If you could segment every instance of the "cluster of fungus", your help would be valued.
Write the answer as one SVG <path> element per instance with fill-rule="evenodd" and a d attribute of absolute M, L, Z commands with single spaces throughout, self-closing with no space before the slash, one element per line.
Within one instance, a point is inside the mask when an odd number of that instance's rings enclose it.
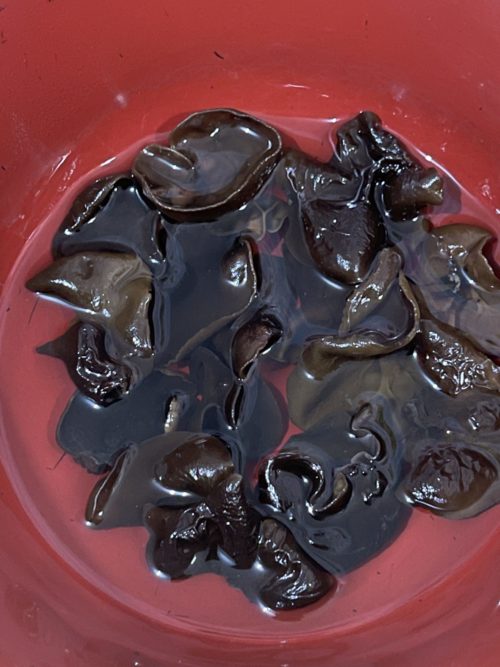
<path fill-rule="evenodd" d="M 472 517 L 500 499 L 498 430 L 500 426 L 500 283 L 483 251 L 491 236 L 482 228 L 461 223 L 432 227 L 428 209 L 443 202 L 443 181 L 435 169 L 423 167 L 373 113 L 363 112 L 337 129 L 335 153 L 323 164 L 285 143 L 276 129 L 242 112 L 218 109 L 191 114 L 172 131 L 167 145 L 149 144 L 137 155 L 130 172 L 98 180 L 78 196 L 53 241 L 53 262 L 28 282 L 28 288 L 72 307 L 76 319 L 67 332 L 38 350 L 63 361 L 77 389 L 60 420 L 56 436 L 61 447 L 90 473 L 101 475 L 87 503 L 86 520 L 96 529 L 143 525 L 151 535 L 146 555 L 152 568 L 174 580 L 213 571 L 268 608 L 282 611 L 311 604 L 336 589 L 336 578 L 357 567 L 388 546 L 404 528 L 414 505 L 451 518 Z M 286 392 L 273 380 L 289 370 Z M 286 439 L 291 421 L 296 434 Z"/>

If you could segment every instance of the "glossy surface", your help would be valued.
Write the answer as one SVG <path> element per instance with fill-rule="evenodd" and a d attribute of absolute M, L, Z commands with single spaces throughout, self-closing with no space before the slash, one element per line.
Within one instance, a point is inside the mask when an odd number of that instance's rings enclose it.
<path fill-rule="evenodd" d="M 1 111 L 5 131 L 8 182 L 2 181 L 2 218 L 6 223 L 3 256 L 7 273 L 28 233 L 47 216 L 49 203 L 58 201 L 57 188 L 77 184 L 65 207 L 85 183 L 76 184 L 89 169 L 164 125 L 166 117 L 209 106 L 224 105 L 277 114 L 286 108 L 295 116 L 314 118 L 349 114 L 370 106 L 388 118 L 395 112 L 390 126 L 445 164 L 484 206 L 485 216 L 472 206 L 468 214 L 494 222 L 498 101 L 497 46 L 488 36 L 498 8 L 493 3 L 456 7 L 426 3 L 411 8 L 397 4 L 343 6 L 333 21 L 331 3 L 319 4 L 314 14 L 304 4 L 292 16 L 280 2 L 265 8 L 213 6 L 201 18 L 192 49 L 184 49 L 186 34 L 194 35 L 191 7 L 167 8 L 153 6 L 147 46 L 127 37 L 145 18 L 141 7 L 122 13 L 112 4 L 91 14 L 91 6 L 71 8 L 56 1 L 35 6 L 9 3 L 2 13 L 5 101 Z M 349 666 L 381 665 L 396 654 L 404 667 L 429 662 L 495 666 L 496 591 L 494 581 L 498 556 L 495 513 L 461 525 L 417 515 L 408 536 L 375 565 L 361 570 L 337 599 L 335 610 L 324 607 L 308 621 L 272 622 L 244 615 L 245 601 L 207 579 L 204 590 L 224 599 L 224 604 L 211 603 L 210 617 L 187 636 L 181 615 L 184 596 L 176 595 L 174 614 L 165 615 L 137 601 L 138 590 L 125 574 L 126 543 L 121 544 L 122 581 L 111 552 L 101 578 L 88 550 L 88 529 L 84 529 L 75 552 L 66 542 L 80 530 L 70 519 L 81 516 L 73 506 L 59 526 L 42 518 L 51 516 L 51 503 L 43 479 L 50 478 L 50 488 L 86 486 L 64 461 L 52 472 L 44 471 L 58 459 L 50 438 L 27 458 L 27 443 L 42 435 L 16 417 L 16 402 L 3 394 L 5 429 L 17 446 L 1 452 L 24 506 L 24 510 L 3 483 L 2 529 L 16 532 L 17 542 L 7 541 L 2 549 L 5 625 L 2 630 L 11 642 L 2 644 L 2 658 L 7 665 L 32 661 L 35 652 L 42 664 L 123 665 L 201 664 L 209 657 L 245 666 L 250 656 L 270 665 L 297 664 L 331 665 L 332 656 Z M 53 408 L 58 414 L 71 391 L 62 367 L 57 391 L 42 383 L 47 397 L 40 403 L 32 401 L 32 419 L 47 423 Z M 18 323 L 27 323 L 34 301 L 25 297 L 13 308 L 16 287 L 7 288 L 5 306 L 10 308 L 10 338 L 3 327 L 3 344 L 19 346 Z M 36 307 L 26 351 L 50 338 L 45 313 Z M 20 396 L 30 399 L 30 355 L 25 354 L 25 371 L 11 358 Z M 320 144 L 324 137 L 316 124 L 308 125 L 300 144 L 325 158 Z M 41 248 L 39 240 L 28 265 L 41 267 L 48 262 L 49 237 Z M 47 174 L 75 145 L 78 135 L 78 161 L 71 153 L 47 188 Z M 253 33 L 247 29 L 258 17 L 265 48 L 256 54 Z M 49 546 L 79 554 L 64 566 Z M 218 633 L 232 631 L 225 641 L 209 639 L 215 627 Z M 42 581 L 32 570 L 33 557 L 47 576 Z M 39 513 L 30 494 L 48 499 Z M 459 35 L 461 46 L 450 59 L 450 44 Z M 486 424 L 495 414 L 485 409 L 477 415 Z M 224 11 L 225 21 L 214 20 L 207 31 L 208 18 Z M 18 72 L 25 69 L 32 85 L 22 85 Z M 127 588 L 135 600 L 126 602 L 117 591 Z M 95 40 L 105 21 L 110 26 L 104 39 Z M 30 492 L 17 472 L 22 461 Z M 54 211 L 52 233 L 65 211 Z M 304 57 L 304 51 L 316 54 L 314 68 Z M 427 544 L 428 558 L 419 557 L 421 544 Z M 339 624 L 342 608 L 352 620 Z M 169 634 L 169 656 L 165 656 L 165 632 Z M 368 72 L 364 66 L 369 56 L 374 65 Z M 190 69 L 190 85 L 186 87 L 186 68 Z M 68 322 L 59 320 L 61 334 Z M 297 124 L 284 122 L 292 132 Z M 161 607 L 172 609 L 164 598 Z"/>
<path fill-rule="evenodd" d="M 81 325 L 75 342 L 75 326 L 47 347 L 63 357 L 80 393 L 63 416 L 56 434 L 60 446 L 91 472 L 111 469 L 96 485 L 87 503 L 86 520 L 93 527 L 110 528 L 145 525 L 152 535 L 147 551 L 154 570 L 174 581 L 213 571 L 244 591 L 250 599 L 274 610 L 296 609 L 313 603 L 336 586 L 330 575 L 344 575 L 390 546 L 406 525 L 411 511 L 403 503 L 426 507 L 456 518 L 471 516 L 495 504 L 498 494 L 496 457 L 500 457 L 491 438 L 485 449 L 453 448 L 454 431 L 448 429 L 444 446 L 425 412 L 444 392 L 453 397 L 466 388 L 495 391 L 496 364 L 469 343 L 461 347 L 463 332 L 449 328 L 445 334 L 428 313 L 421 326 L 419 302 L 405 274 L 403 255 L 410 266 L 424 264 L 417 294 L 424 305 L 445 281 L 452 284 L 457 274 L 450 258 L 458 255 L 463 266 L 488 278 L 493 299 L 496 295 L 493 268 L 482 253 L 487 233 L 472 226 L 445 225 L 437 231 L 421 214 L 432 215 L 431 203 L 443 203 L 443 180 L 436 168 L 426 169 L 372 112 L 363 112 L 336 128 L 336 149 L 326 164 L 284 144 L 282 159 L 262 170 L 269 157 L 265 137 L 273 132 L 279 149 L 283 145 L 278 131 L 236 111 L 210 110 L 186 118 L 171 133 L 162 160 L 192 157 L 196 161 L 180 177 L 165 164 L 146 164 L 143 150 L 134 162 L 134 174 L 98 180 L 78 196 L 54 240 L 53 249 L 74 233 L 91 239 L 98 251 L 61 256 L 25 284 L 29 290 L 76 304 Z M 157 261 L 149 288 L 157 313 L 136 311 L 131 354 L 142 356 L 140 328 L 150 327 L 150 353 L 158 382 L 166 374 L 171 382 L 167 396 L 147 378 L 110 395 L 102 368 L 116 375 L 123 362 L 111 340 L 126 333 L 114 311 L 134 300 L 120 280 L 110 278 L 115 266 L 141 264 L 154 215 L 132 208 L 116 208 L 115 202 L 145 200 L 157 211 L 155 237 L 163 240 L 164 254 Z M 301 355 L 288 357 L 286 345 L 275 357 L 292 376 L 288 387 L 293 412 L 281 412 L 300 427 L 301 415 L 319 381 L 345 392 L 343 409 L 317 391 L 315 408 L 326 417 L 273 453 L 279 441 L 268 426 L 262 433 L 267 458 L 258 460 L 259 444 L 244 433 L 256 435 L 261 413 L 254 406 L 273 403 L 270 367 L 264 356 L 282 339 L 293 340 Z M 322 309 L 341 321 L 324 335 L 303 335 L 318 326 L 297 286 L 308 292 L 335 264 L 338 289 L 346 295 L 344 304 L 323 302 Z M 260 559 L 258 548 L 266 515 L 282 523 L 275 558 Z M 358 360 L 359 372 L 348 390 L 334 371 L 347 360 Z M 285 216 L 281 225 L 250 225 L 255 210 L 271 215 L 278 206 Z M 237 213 L 208 203 L 219 199 L 222 183 L 227 201 L 241 194 L 243 177 L 245 194 Z M 432 271 L 434 255 L 419 257 L 438 238 L 447 263 L 438 274 Z M 293 255 L 303 266 L 299 285 L 286 270 L 277 284 L 277 263 L 288 265 Z M 96 315 L 105 315 L 98 346 L 83 335 Z M 166 192 L 174 193 L 184 225 L 172 224 Z M 401 394 L 385 392 L 396 368 L 401 376 Z M 376 222 L 376 233 L 359 240 L 366 215 Z M 137 255 L 120 252 L 132 230 Z M 462 309 L 462 299 L 452 292 L 448 299 L 450 312 Z M 108 234 L 122 225 L 121 209 L 129 225 L 122 238 Z M 170 353 L 172 334 L 187 338 L 178 351 Z M 403 414 L 410 395 L 420 419 Z M 141 439 L 137 426 L 147 424 L 151 434 L 163 437 Z M 201 372 L 214 363 L 226 380 Z M 324 221 L 325 206 L 344 222 Z M 212 303 L 214 296 L 227 312 L 222 318 Z M 193 209 L 197 196 L 191 185 L 208 204 Z M 480 406 L 481 392 L 471 394 L 471 404 Z M 203 434 L 183 433 L 183 428 L 203 428 Z M 379 395 L 368 395 L 374 380 L 379 386 Z M 404 348 L 405 353 L 370 363 Z M 416 372 L 415 348 L 423 373 Z M 283 304 L 287 304 L 291 318 L 283 317 Z M 421 243 L 415 247 L 410 241 L 419 234 Z M 115 434 L 114 446 L 108 446 L 109 433 Z M 90 439 L 84 425 L 95 426 Z M 449 412 L 461 407 L 449 400 Z M 459 242 L 463 235 L 478 243 Z M 362 280 L 360 257 L 367 271 Z M 276 567 L 284 559 L 291 567 Z M 183 154 L 171 146 L 181 143 Z"/>
<path fill-rule="evenodd" d="M 148 197 L 172 218 L 191 222 L 197 219 L 206 221 L 239 208 L 248 202 L 265 181 L 279 159 L 281 150 L 281 138 L 275 129 L 250 116 L 236 111 L 219 109 L 199 112 L 182 121 L 170 135 L 168 146 L 154 145 L 146 146 L 134 161 L 133 172 Z"/>

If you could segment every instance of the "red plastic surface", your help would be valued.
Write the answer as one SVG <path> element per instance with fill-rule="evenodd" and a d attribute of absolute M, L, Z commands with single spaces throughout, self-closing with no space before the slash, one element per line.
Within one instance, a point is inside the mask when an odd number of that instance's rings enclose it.
<path fill-rule="evenodd" d="M 494 509 L 474 520 L 453 523 L 415 511 L 409 527 L 390 549 L 345 579 L 337 596 L 310 610 L 268 618 L 222 580 L 207 576 L 171 585 L 154 578 L 143 565 L 144 532 L 128 530 L 94 534 L 82 524 L 82 505 L 94 480 L 60 453 L 54 441 L 54 426 L 73 388 L 60 365 L 34 354 L 34 347 L 61 332 L 68 320 L 67 312 L 37 300 L 22 287 L 26 277 L 48 261 L 50 238 L 73 196 L 92 173 L 114 171 L 127 162 L 127 149 L 168 128 L 184 113 L 207 107 L 232 106 L 274 119 L 307 150 L 325 158 L 330 150 L 327 125 L 314 119 L 350 116 L 365 107 L 379 112 L 387 124 L 451 172 L 472 197 L 466 210 L 500 230 L 499 152 L 500 48 L 495 32 L 500 18 L 500 5 L 494 0 L 403 3 L 397 0 L 264 2 L 129 0 L 0 0 L 0 281 L 4 287 L 0 307 L 0 667 L 256 667 L 421 667 L 497 667 L 500 663 L 500 509 Z"/>

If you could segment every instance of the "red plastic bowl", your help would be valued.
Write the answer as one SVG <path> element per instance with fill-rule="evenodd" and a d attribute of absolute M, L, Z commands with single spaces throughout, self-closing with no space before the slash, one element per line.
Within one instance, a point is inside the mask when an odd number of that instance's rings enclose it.
<path fill-rule="evenodd" d="M 415 511 L 407 531 L 380 556 L 346 578 L 337 596 L 310 610 L 267 617 L 222 580 L 209 576 L 173 584 L 159 581 L 146 570 L 143 560 L 144 530 L 93 534 L 82 523 L 82 504 L 94 480 L 67 458 L 60 462 L 53 429 L 72 387 L 60 365 L 35 355 L 34 347 L 63 330 L 68 314 L 50 304 L 41 304 L 23 288 L 24 278 L 48 261 L 50 236 L 89 173 L 115 171 L 128 157 L 112 158 L 169 126 L 187 112 L 213 106 L 230 106 L 270 117 L 280 116 L 284 129 L 311 128 L 310 138 L 302 133 L 302 148 L 326 158 L 328 151 L 322 126 L 313 119 L 349 116 L 366 107 L 378 112 L 387 124 L 448 169 L 471 195 L 468 210 L 500 230 L 499 154 L 500 50 L 496 32 L 500 19 L 500 4 L 495 0 L 422 0 L 410 3 L 399 0 L 233 2 L 90 0 L 0 0 L 0 228 L 1 234 L 0 379 L 0 667 L 255 667 L 386 667 L 389 663 L 401 667 L 497 667 L 500 663 L 500 512 L 497 508 L 466 522 L 449 522 Z"/>

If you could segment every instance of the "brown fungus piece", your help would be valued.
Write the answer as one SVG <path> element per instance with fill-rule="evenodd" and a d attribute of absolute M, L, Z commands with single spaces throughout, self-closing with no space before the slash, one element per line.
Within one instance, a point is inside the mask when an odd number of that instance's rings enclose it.
<path fill-rule="evenodd" d="M 383 188 L 383 200 L 382 212 L 397 220 L 413 218 L 428 206 L 441 204 L 443 200 L 443 182 L 435 168 L 424 168 L 409 152 L 400 139 L 383 127 L 380 118 L 372 112 L 365 111 L 342 125 L 337 132 L 337 142 L 336 153 L 330 164 L 348 172 L 352 171 L 363 176 L 365 192 L 369 192 L 372 186 Z"/>
<path fill-rule="evenodd" d="M 97 214 L 105 205 L 111 196 L 116 187 L 121 184 L 129 184 L 130 178 L 125 174 L 117 174 L 98 179 L 83 191 L 78 196 L 74 201 L 61 229 L 68 234 L 78 231 L 87 223 L 94 218 Z"/>
<path fill-rule="evenodd" d="M 241 475 L 232 473 L 220 482 L 211 492 L 207 500 L 208 505 L 214 514 L 220 537 L 219 546 L 238 568 L 249 568 L 256 558 L 258 532 L 260 518 L 256 511 L 250 508 L 244 493 L 244 481 Z"/>
<path fill-rule="evenodd" d="M 371 271 L 365 280 L 353 289 L 346 301 L 339 329 L 339 335 L 344 336 L 354 330 L 376 310 L 387 297 L 390 289 L 397 278 L 402 267 L 401 255 L 393 248 L 384 248 L 378 254 Z"/>
<path fill-rule="evenodd" d="M 498 468 L 487 455 L 477 448 L 456 442 L 452 445 L 446 444 L 431 444 L 419 443 L 418 450 L 422 452 L 403 483 L 401 489 L 408 501 L 413 504 L 427 508 L 436 513 L 452 518 L 464 518 L 476 515 L 493 505 L 500 497 L 500 489 L 497 488 Z"/>
<path fill-rule="evenodd" d="M 435 168 L 424 169 L 420 167 L 404 170 L 389 181 L 384 191 L 385 199 L 392 218 L 408 219 L 419 215 L 426 207 L 443 204 L 443 182 Z"/>
<path fill-rule="evenodd" d="M 108 351 L 114 358 L 131 357 L 151 357 L 153 353 L 149 320 L 149 314 L 151 303 L 151 273 L 142 260 L 132 254 L 89 251 L 58 259 L 27 282 L 27 287 L 32 291 L 53 297 L 66 303 L 77 311 L 81 317 L 105 328 L 109 332 L 112 345 L 108 345 Z"/>
<path fill-rule="evenodd" d="M 383 240 L 384 233 L 381 221 L 375 209 L 364 202 L 339 208 L 335 203 L 330 203 L 326 200 L 317 200 L 304 203 L 302 210 L 305 237 L 312 259 L 322 274 L 346 284 L 355 284 L 365 279 Z"/>
<path fill-rule="evenodd" d="M 236 332 L 232 342 L 232 366 L 237 377 L 241 380 L 245 380 L 253 365 L 259 357 L 267 351 L 278 341 L 282 334 L 282 327 L 274 316 L 264 311 L 259 311 Z"/>
<path fill-rule="evenodd" d="M 369 318 L 364 326 L 343 335 L 328 335 L 311 337 L 308 341 L 303 353 L 302 359 L 306 370 L 318 379 L 322 379 L 336 368 L 346 358 L 364 358 L 388 354 L 405 347 L 413 340 L 419 329 L 420 313 L 419 306 L 404 274 L 401 270 L 395 282 L 396 297 L 399 302 L 399 313 L 403 315 L 396 322 L 396 327 L 391 321 L 394 314 L 393 308 L 389 309 L 389 316 L 383 329 L 379 319 L 374 320 L 377 326 L 370 326 Z M 352 316 L 349 303 L 347 312 L 343 324 Z"/>
<path fill-rule="evenodd" d="M 101 328 L 89 323 L 75 323 L 67 332 L 57 339 L 37 348 L 39 353 L 55 357 L 61 359 L 66 365 L 68 372 L 76 387 L 85 395 L 102 405 L 108 405 L 119 399 L 130 390 L 135 378 L 132 369 L 128 366 L 117 362 L 110 358 L 106 351 L 105 344 L 105 333 Z"/>
<path fill-rule="evenodd" d="M 404 145 L 397 137 L 382 126 L 382 122 L 378 115 L 369 111 L 364 111 L 341 125 L 337 132 L 336 156 L 330 161 L 333 166 L 338 165 L 348 172 L 353 171 L 362 173 L 366 170 L 375 166 L 379 169 L 384 166 L 385 172 L 394 173 L 413 167 L 417 164 Z"/>
<path fill-rule="evenodd" d="M 280 157 L 282 145 L 279 133 L 264 122 L 243 113 L 227 109 L 215 109 L 191 114 L 170 133 L 168 146 L 153 144 L 145 147 L 138 155 L 133 166 L 133 172 L 140 182 L 146 196 L 173 219 L 179 221 L 210 221 L 229 211 L 238 209 L 255 195 L 272 171 Z"/>
<path fill-rule="evenodd" d="M 224 479 L 210 491 L 206 499 L 183 510 L 160 507 L 150 508 L 145 515 L 145 522 L 153 536 L 148 550 L 155 567 L 172 578 L 189 575 L 187 571 L 192 564 L 197 554 L 208 549 L 211 561 L 219 556 L 219 548 L 232 562 L 234 568 L 245 569 L 251 568 L 256 558 L 260 518 L 256 512 L 249 507 L 244 494 L 242 476 L 231 472 L 228 477 Z M 210 571 L 208 564 L 198 563 L 198 571 Z"/>
<path fill-rule="evenodd" d="M 304 553 L 296 543 L 289 531 L 281 524 L 271 519 L 265 519 L 261 524 L 259 538 L 259 545 L 258 552 L 261 563 L 272 575 L 266 582 L 259 591 L 259 597 L 266 607 L 276 610 L 296 609 L 314 603 L 326 594 L 335 590 L 336 586 L 335 578 L 319 567 Z"/>
<path fill-rule="evenodd" d="M 202 503 L 185 509 L 175 509 L 163 507 L 152 507 L 146 511 L 144 521 L 151 535 L 148 551 L 149 560 L 157 571 L 168 576 L 173 580 L 183 578 L 189 575 L 187 571 L 199 554 L 208 550 L 215 556 L 217 539 L 216 526 L 213 521 L 214 515 L 206 503 Z"/>
<path fill-rule="evenodd" d="M 334 470 L 327 456 L 321 455 L 321 450 L 313 450 L 303 447 L 301 448 L 288 448 L 270 459 L 265 464 L 260 473 L 264 492 L 263 499 L 277 510 L 281 512 L 294 512 L 293 508 L 296 503 L 304 504 L 307 513 L 316 518 L 337 512 L 343 508 L 349 500 L 351 493 L 351 487 L 345 475 L 341 472 Z M 306 497 L 300 499 L 295 497 L 297 490 L 290 481 L 290 475 L 283 476 L 284 484 L 280 478 L 283 472 L 288 473 L 301 480 L 308 480 L 306 487 L 300 482 L 301 495 L 306 492 Z"/>
<path fill-rule="evenodd" d="M 333 203 L 339 207 L 350 204 L 358 198 L 360 187 L 360 181 L 356 174 L 350 173 L 341 170 L 337 167 L 316 161 L 309 156 L 296 150 L 288 150 L 284 156 L 279 168 L 285 177 L 284 187 L 286 191 L 290 186 L 300 199 L 305 202 L 322 201 Z"/>
<path fill-rule="evenodd" d="M 168 489 L 169 493 L 186 492 L 196 494 L 204 498 L 208 496 L 214 488 L 229 476 L 233 472 L 234 467 L 230 453 L 226 445 L 216 437 L 200 436 L 190 438 L 168 454 L 160 458 L 154 467 L 154 478 L 164 489 Z M 164 445 L 168 445 L 167 440 Z"/>
<path fill-rule="evenodd" d="M 420 361 L 426 373 L 441 390 L 451 396 L 456 396 L 465 391 L 475 389 L 487 390 L 496 392 L 500 392 L 500 368 L 488 357 L 473 347 L 471 343 L 458 332 L 427 319 L 421 321 L 417 348 Z"/>

